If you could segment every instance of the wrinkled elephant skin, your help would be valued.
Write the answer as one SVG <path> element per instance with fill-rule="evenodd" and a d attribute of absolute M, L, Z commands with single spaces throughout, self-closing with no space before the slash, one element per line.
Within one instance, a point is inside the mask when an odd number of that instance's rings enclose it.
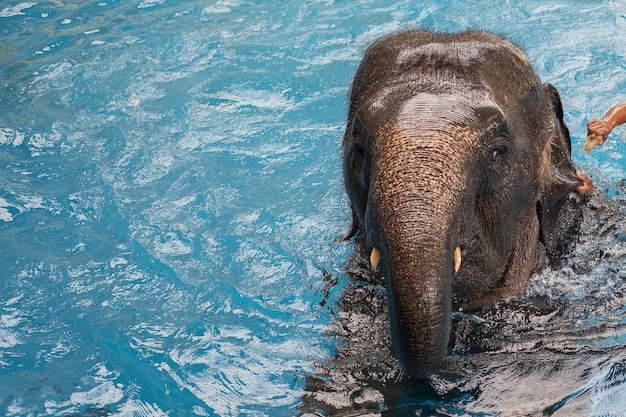
<path fill-rule="evenodd" d="M 546 256 L 559 240 L 560 210 L 571 191 L 590 189 L 590 182 L 572 166 L 570 136 L 564 121 L 559 93 L 551 84 L 543 84 L 523 53 L 509 42 L 491 34 L 475 31 L 451 35 L 409 30 L 383 38 L 368 48 L 352 84 L 347 126 L 343 142 L 345 184 L 353 212 L 353 232 L 386 283 L 394 352 L 408 373 L 421 378 L 437 370 L 446 356 L 452 309 L 465 304 L 490 303 L 500 299 L 522 295 L 531 274 L 545 265 Z"/>

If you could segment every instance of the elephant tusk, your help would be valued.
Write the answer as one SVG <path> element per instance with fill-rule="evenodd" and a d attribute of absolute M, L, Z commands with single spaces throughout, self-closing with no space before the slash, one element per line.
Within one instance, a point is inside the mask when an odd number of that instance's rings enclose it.
<path fill-rule="evenodd" d="M 370 255 L 370 263 L 373 270 L 376 270 L 380 259 L 380 255 L 379 251 L 375 248 L 373 248 Z"/>
<path fill-rule="evenodd" d="M 459 269 L 461 265 L 462 257 L 461 252 L 461 248 L 457 246 L 454 252 L 454 270 L 455 274 Z"/>

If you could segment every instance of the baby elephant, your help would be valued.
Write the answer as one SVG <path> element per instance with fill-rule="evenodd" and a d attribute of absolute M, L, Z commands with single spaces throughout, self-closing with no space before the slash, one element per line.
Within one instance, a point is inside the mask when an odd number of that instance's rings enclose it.
<path fill-rule="evenodd" d="M 353 234 L 358 234 L 362 249 L 368 252 L 373 269 L 379 268 L 386 284 L 394 352 L 408 373 L 421 378 L 439 369 L 445 357 L 450 333 L 452 309 L 466 304 L 481 305 L 523 294 L 530 276 L 545 264 L 547 255 L 562 238 L 562 208 L 570 192 L 584 193 L 593 187 L 591 181 L 572 166 L 570 139 L 558 92 L 551 84 L 543 84 L 523 53 L 508 41 L 486 32 L 472 31 L 452 35 L 412 30 L 382 38 L 368 48 L 353 81 L 346 132 L 343 141 L 345 185 L 353 213 Z"/>

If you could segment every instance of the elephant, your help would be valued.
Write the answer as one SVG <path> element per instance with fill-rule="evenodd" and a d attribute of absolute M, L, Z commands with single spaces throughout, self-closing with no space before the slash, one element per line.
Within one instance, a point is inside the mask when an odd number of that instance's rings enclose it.
<path fill-rule="evenodd" d="M 570 132 L 564 121 L 562 103 L 556 87 L 541 80 L 523 52 L 504 38 L 484 31 L 468 31 L 451 34 L 412 29 L 385 36 L 368 47 L 354 77 L 350 91 L 348 115 L 342 147 L 344 184 L 352 208 L 353 226 L 346 239 L 355 239 L 365 257 L 385 282 L 393 352 L 407 374 L 422 379 L 437 371 L 446 359 L 453 311 L 468 305 L 486 305 L 523 295 L 531 275 L 545 266 L 549 255 L 557 250 L 569 228 L 562 225 L 565 208 L 578 209 L 569 201 L 593 188 L 592 181 L 572 165 Z"/>

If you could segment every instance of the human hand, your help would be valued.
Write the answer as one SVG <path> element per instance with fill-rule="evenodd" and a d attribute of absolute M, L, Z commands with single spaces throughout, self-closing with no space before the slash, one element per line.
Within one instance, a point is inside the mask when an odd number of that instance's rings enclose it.
<path fill-rule="evenodd" d="M 577 187 L 576 192 L 581 195 L 586 193 L 590 191 L 594 188 L 593 181 L 580 171 L 576 171 L 576 175 L 579 180 L 581 181 L 581 186 Z"/>
<path fill-rule="evenodd" d="M 587 123 L 588 134 L 587 139 L 584 145 L 583 150 L 589 152 L 596 146 L 601 145 L 605 142 L 608 136 L 612 129 L 612 126 L 603 119 L 594 118 Z"/>

